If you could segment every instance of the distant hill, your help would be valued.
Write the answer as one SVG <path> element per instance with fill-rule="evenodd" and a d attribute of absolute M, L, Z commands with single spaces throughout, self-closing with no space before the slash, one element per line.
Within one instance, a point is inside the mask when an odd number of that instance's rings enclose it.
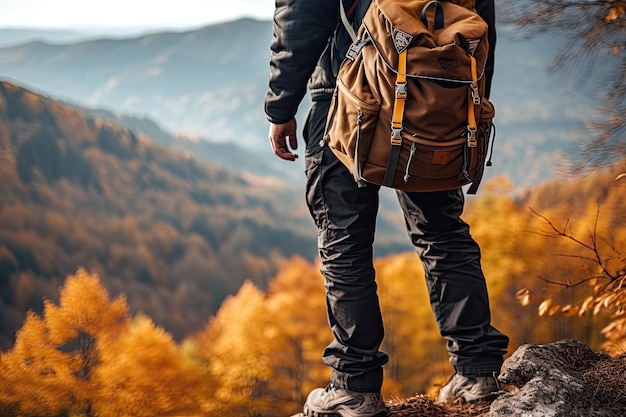
<path fill-rule="evenodd" d="M 271 34 L 271 26 L 266 22 L 245 19 L 236 22 L 211 26 L 194 31 L 158 33 L 124 39 L 97 39 L 65 45 L 54 45 L 38 41 L 7 47 L 0 49 L 0 73 L 34 89 L 51 93 L 58 97 L 119 111 L 150 116 L 171 131 L 205 136 L 215 140 L 234 140 L 242 143 L 265 142 L 265 117 L 262 112 L 261 102 L 267 83 L 269 49 L 268 44 Z M 259 127 L 263 127 L 264 134 L 259 135 Z"/>
<path fill-rule="evenodd" d="M 51 28 L 47 29 L 29 28 L 14 28 L 0 27 L 0 46 L 6 46 L 35 41 L 39 41 L 47 43 L 62 44 L 73 43 L 90 39 L 105 38 L 123 38 L 151 32 L 150 30 L 137 28 L 86 28 L 78 30 L 70 30 Z"/>
<path fill-rule="evenodd" d="M 184 32 L 163 32 L 119 39 L 96 39 L 63 45 L 32 42 L 0 48 L 0 76 L 17 82 L 35 91 L 84 106 L 101 108 L 142 118 L 148 117 L 175 136 L 182 135 L 214 142 L 233 142 L 248 149 L 267 152 L 267 124 L 262 108 L 268 76 L 269 42 L 271 38 L 271 22 L 243 19 Z M 547 72 L 563 40 L 553 36 L 542 36 L 528 40 L 501 24 L 496 53 L 496 72 L 492 97 L 496 107 L 496 121 L 498 132 L 494 154 L 494 169 L 487 170 L 486 179 L 506 173 L 517 186 L 531 186 L 553 175 L 568 154 L 577 152 L 579 141 L 585 136 L 584 119 L 593 115 L 596 97 L 593 84 L 576 83 L 570 93 L 568 74 Z M 280 168 L 303 184 L 301 159 L 297 164 L 283 164 Z M 307 105 L 306 101 L 299 112 L 300 128 Z"/>
<path fill-rule="evenodd" d="M 274 156 L 269 147 L 263 152 L 232 142 L 216 142 L 180 135 L 176 135 L 166 130 L 153 120 L 148 118 L 96 108 L 89 108 L 69 103 L 65 103 L 91 116 L 108 120 L 120 126 L 126 127 L 134 131 L 148 136 L 156 141 L 189 154 L 196 158 L 242 173 L 251 173 L 256 175 L 281 177 L 299 185 L 304 179 L 304 170 L 300 164 L 287 163 Z"/>
<path fill-rule="evenodd" d="M 90 36 L 81 32 L 70 30 L 51 30 L 39 29 L 17 28 L 0 28 L 0 45 L 3 46 L 12 45 L 31 41 L 64 42 L 80 40 Z"/>

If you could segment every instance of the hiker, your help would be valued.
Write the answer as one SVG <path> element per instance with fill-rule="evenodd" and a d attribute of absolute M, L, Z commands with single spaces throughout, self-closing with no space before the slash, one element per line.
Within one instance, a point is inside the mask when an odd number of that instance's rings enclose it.
<path fill-rule="evenodd" d="M 373 246 L 380 186 L 369 183 L 358 185 L 352 174 L 336 157 L 323 140 L 337 73 L 351 41 L 340 21 L 340 0 L 276 0 L 271 48 L 269 88 L 265 100 L 265 111 L 270 123 L 269 140 L 275 154 L 284 160 L 293 161 L 298 157 L 293 151 L 298 147 L 295 115 L 308 86 L 313 103 L 302 132 L 305 144 L 306 197 L 308 206 L 318 230 L 318 248 L 326 291 L 328 321 L 335 339 L 323 351 L 323 362 L 333 370 L 328 387 L 315 389 L 307 397 L 302 416 L 330 415 L 368 417 L 387 415 L 380 392 L 383 379 L 383 367 L 389 357 L 379 350 L 384 334 L 373 265 Z M 432 307 L 442 336 L 446 339 L 454 374 L 440 392 L 438 402 L 459 398 L 472 401 L 488 397 L 498 390 L 496 378 L 508 345 L 508 338 L 492 326 L 487 290 L 480 262 L 480 249 L 470 235 L 468 225 L 460 219 L 464 204 L 464 192 L 458 188 L 448 191 L 424 192 L 397 192 L 409 236 L 423 264 Z M 491 57 L 486 69 L 487 85 L 484 92 L 487 97 L 493 71 L 493 49 L 495 38 L 493 0 L 476 0 L 476 10 L 489 26 Z M 369 0 L 343 0 L 345 13 L 352 19 L 362 19 L 369 5 Z"/>

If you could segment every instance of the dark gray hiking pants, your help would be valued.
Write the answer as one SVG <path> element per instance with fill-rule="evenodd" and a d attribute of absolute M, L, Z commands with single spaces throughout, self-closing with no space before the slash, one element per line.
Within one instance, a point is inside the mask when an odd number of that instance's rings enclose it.
<path fill-rule="evenodd" d="M 364 392 L 380 391 L 383 377 L 382 367 L 388 360 L 387 355 L 379 350 L 384 333 L 372 260 L 379 187 L 371 184 L 359 189 L 352 175 L 327 146 L 320 147 L 319 142 L 322 137 L 329 105 L 328 101 L 314 102 L 303 131 L 306 144 L 305 165 L 307 180 L 307 203 L 318 229 L 318 247 L 321 260 L 321 271 L 325 279 L 328 319 L 335 338 L 323 352 L 323 362 L 333 369 L 331 382 L 340 388 Z M 447 346 L 455 372 L 468 376 L 490 375 L 500 369 L 509 339 L 491 325 L 488 295 L 480 263 L 480 249 L 469 233 L 469 226 L 460 219 L 464 203 L 463 192 L 459 189 L 453 191 L 422 193 L 397 192 L 410 238 L 423 263 L 432 307 L 442 336 L 447 340 Z"/>

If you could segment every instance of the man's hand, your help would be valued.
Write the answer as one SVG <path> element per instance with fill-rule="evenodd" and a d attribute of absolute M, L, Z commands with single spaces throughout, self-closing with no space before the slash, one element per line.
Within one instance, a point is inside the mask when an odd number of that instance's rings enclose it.
<path fill-rule="evenodd" d="M 297 140 L 296 133 L 297 127 L 295 118 L 284 124 L 277 124 L 271 123 L 269 131 L 269 140 L 275 155 L 285 160 L 294 161 L 299 156 L 291 152 L 291 150 L 297 150 Z"/>

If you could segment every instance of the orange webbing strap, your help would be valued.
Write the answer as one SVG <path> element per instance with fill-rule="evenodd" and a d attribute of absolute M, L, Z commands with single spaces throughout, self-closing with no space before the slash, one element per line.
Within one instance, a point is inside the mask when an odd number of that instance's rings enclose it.
<path fill-rule="evenodd" d="M 467 171 L 469 162 L 470 155 L 469 148 L 477 146 L 477 138 L 476 134 L 477 128 L 477 124 L 475 111 L 475 107 L 481 104 L 478 88 L 477 65 L 474 57 L 470 56 L 472 82 L 468 91 L 468 131 L 467 148 L 465 150 L 465 157 L 463 169 L 463 174 L 469 179 Z M 482 162 L 478 168 L 476 169 L 472 183 L 468 190 L 468 194 L 476 194 L 478 188 L 482 179 L 484 171 L 484 165 Z"/>
<path fill-rule="evenodd" d="M 468 91 L 468 140 L 467 142 L 469 147 L 477 147 L 476 136 L 477 124 L 475 110 L 475 106 L 480 104 L 480 98 L 478 90 L 477 68 L 476 59 L 472 56 L 470 56 L 471 70 L 472 82 Z"/>
<path fill-rule="evenodd" d="M 405 50 L 399 54 L 399 58 L 394 105 L 392 120 L 392 144 L 394 143 L 394 139 L 401 140 L 401 137 L 394 138 L 393 130 L 402 130 L 403 124 L 403 118 L 406 99 L 407 98 L 406 81 L 407 51 Z"/>
<path fill-rule="evenodd" d="M 391 146 L 384 178 L 383 185 L 390 187 L 392 186 L 396 171 L 400 153 L 402 140 L 401 134 L 403 127 L 403 121 L 406 98 L 407 98 L 407 79 L 406 75 L 407 63 L 407 50 L 405 49 L 399 55 L 399 57 L 394 104 L 391 126 Z"/>

